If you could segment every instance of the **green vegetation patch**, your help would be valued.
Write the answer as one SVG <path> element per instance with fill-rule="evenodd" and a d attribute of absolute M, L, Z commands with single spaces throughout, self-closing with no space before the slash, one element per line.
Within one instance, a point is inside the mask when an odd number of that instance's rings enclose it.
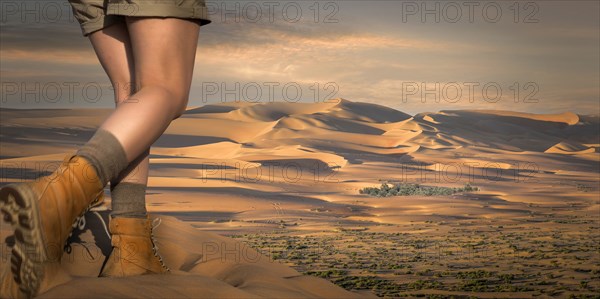
<path fill-rule="evenodd" d="M 383 183 L 380 187 L 367 187 L 359 190 L 359 194 L 365 194 L 376 197 L 403 196 L 418 195 L 425 196 L 448 195 L 467 192 L 479 191 L 479 188 L 472 186 L 468 183 L 462 188 L 456 188 L 433 186 L 427 186 L 416 184 L 406 184 L 402 183 L 392 184 Z"/>

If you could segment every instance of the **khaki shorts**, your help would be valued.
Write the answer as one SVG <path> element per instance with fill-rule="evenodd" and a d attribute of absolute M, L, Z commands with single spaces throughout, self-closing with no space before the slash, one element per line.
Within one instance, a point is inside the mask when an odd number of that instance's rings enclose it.
<path fill-rule="evenodd" d="M 79 22 L 84 36 L 119 22 L 125 22 L 125 17 L 169 17 L 194 20 L 198 22 L 201 26 L 211 22 L 208 16 L 208 12 L 204 0 L 69 0 L 73 10 L 74 16 Z"/>

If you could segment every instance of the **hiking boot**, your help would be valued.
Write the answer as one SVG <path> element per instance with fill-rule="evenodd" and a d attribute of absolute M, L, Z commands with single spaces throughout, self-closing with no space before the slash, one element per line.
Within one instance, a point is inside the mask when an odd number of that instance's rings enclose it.
<path fill-rule="evenodd" d="M 160 274 L 169 272 L 169 270 L 164 264 L 162 259 L 158 253 L 158 249 L 155 242 L 153 234 L 153 225 L 148 217 L 144 218 L 115 217 L 110 219 L 109 229 L 111 234 L 111 242 L 113 250 L 107 259 L 100 273 L 100 277 L 119 277 L 149 274 Z"/>
<path fill-rule="evenodd" d="M 91 207 L 97 205 L 103 198 L 103 191 L 104 185 L 99 178 L 94 167 L 85 159 L 74 154 L 68 154 L 54 173 L 49 176 L 38 179 L 32 182 L 8 185 L 0 189 L 0 208 L 5 220 L 15 226 L 15 244 L 11 253 L 11 270 L 15 281 L 19 286 L 20 291 L 27 297 L 32 297 L 37 295 L 42 285 L 49 285 L 43 278 L 52 277 L 51 273 L 46 273 L 48 269 L 53 269 L 57 267 L 48 267 L 48 263 L 59 263 L 62 256 L 64 244 L 72 230 L 73 223 Z"/>

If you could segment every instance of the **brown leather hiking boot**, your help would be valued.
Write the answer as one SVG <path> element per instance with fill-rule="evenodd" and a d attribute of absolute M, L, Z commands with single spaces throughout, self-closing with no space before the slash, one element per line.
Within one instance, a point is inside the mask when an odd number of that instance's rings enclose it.
<path fill-rule="evenodd" d="M 19 285 L 20 291 L 28 297 L 36 296 L 42 285 L 49 285 L 43 278 L 49 274 L 44 272 L 57 267 L 48 267 L 52 263 L 57 264 L 61 259 L 65 242 L 72 230 L 72 223 L 91 206 L 102 200 L 104 184 L 99 179 L 93 166 L 85 159 L 74 154 L 68 154 L 54 173 L 49 176 L 38 179 L 32 182 L 8 185 L 0 189 L 0 208 L 5 220 L 15 226 L 15 244 L 11 253 L 11 269 L 15 282 Z"/>
<path fill-rule="evenodd" d="M 107 259 L 100 273 L 100 277 L 118 277 L 149 274 L 159 274 L 169 272 L 158 253 L 158 249 L 154 241 L 152 232 L 153 226 L 148 217 L 144 218 L 136 218 L 116 217 L 110 219 L 109 230 L 112 235 L 111 240 L 113 250 Z"/>

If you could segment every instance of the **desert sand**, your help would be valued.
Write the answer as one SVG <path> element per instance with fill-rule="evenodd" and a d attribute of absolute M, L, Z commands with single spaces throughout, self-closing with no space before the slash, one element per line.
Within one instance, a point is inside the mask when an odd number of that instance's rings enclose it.
<path fill-rule="evenodd" d="M 64 297 L 252 297 L 287 298 L 312 297 L 342 298 L 376 296 L 459 295 L 485 297 L 592 296 L 600 291 L 600 116 L 569 113 L 547 115 L 505 111 L 454 110 L 422 113 L 413 116 L 384 106 L 338 99 L 322 103 L 219 103 L 190 109 L 152 146 L 147 206 L 152 217 L 162 219 L 157 233 L 161 251 L 172 270 L 172 274 L 118 279 L 95 278 L 108 248 L 98 232 L 82 230 L 63 259 L 65 282 L 40 296 L 49 298 Z M 48 110 L 1 110 L 0 157 L 3 184 L 34 179 L 53 170 L 66 152 L 74 150 L 88 140 L 110 110 L 96 109 Z M 400 196 L 380 198 L 358 193 L 362 187 L 378 187 L 382 182 L 419 184 L 431 186 L 462 187 L 467 182 L 481 190 L 447 196 Z M 1 223 L 2 267 L 8 262 L 11 230 L 7 223 Z M 85 217 L 91 221 L 108 213 L 111 197 L 107 190 L 105 204 Z"/>

